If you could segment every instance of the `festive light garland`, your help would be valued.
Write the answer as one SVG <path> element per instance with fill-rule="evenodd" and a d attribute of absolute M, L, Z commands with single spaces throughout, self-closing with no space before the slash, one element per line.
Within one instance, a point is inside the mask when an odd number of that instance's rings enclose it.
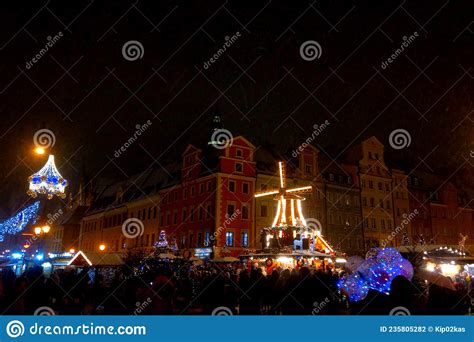
<path fill-rule="evenodd" d="M 28 224 L 32 224 L 36 223 L 37 216 L 39 209 L 40 202 L 38 201 L 33 204 L 22 210 L 13 216 L 6 220 L 0 223 L 0 242 L 4 240 L 4 236 L 7 234 L 15 234 L 23 230 Z"/>
<path fill-rule="evenodd" d="M 52 199 L 54 195 L 55 195 L 61 198 L 66 198 L 65 189 L 68 183 L 61 175 L 57 169 L 54 162 L 54 156 L 50 155 L 46 164 L 36 173 L 32 175 L 28 178 L 29 184 L 29 189 L 27 193 L 32 197 L 36 198 L 38 194 L 46 194 L 48 199 Z"/>

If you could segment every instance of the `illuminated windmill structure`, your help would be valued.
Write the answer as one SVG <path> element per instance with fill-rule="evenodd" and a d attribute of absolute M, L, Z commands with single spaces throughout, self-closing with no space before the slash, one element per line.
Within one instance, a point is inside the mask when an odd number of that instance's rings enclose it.
<path fill-rule="evenodd" d="M 331 247 L 321 236 L 321 224 L 307 223 L 304 217 L 302 209 L 302 201 L 306 199 L 299 194 L 312 192 L 312 185 L 288 189 L 286 186 L 286 170 L 284 162 L 278 161 L 279 173 L 279 189 L 277 190 L 256 193 L 255 198 L 270 196 L 274 196 L 274 199 L 278 201 L 277 206 L 277 211 L 271 229 L 273 237 L 268 234 L 266 238 L 267 242 L 267 248 L 270 244 L 270 239 L 274 238 L 289 241 L 296 246 L 303 248 L 302 244 L 297 242 L 306 239 L 313 241 L 310 245 L 310 249 L 315 250 L 315 249 L 322 250 L 332 254 L 334 251 Z M 311 218 L 310 221 L 318 221 Z"/>

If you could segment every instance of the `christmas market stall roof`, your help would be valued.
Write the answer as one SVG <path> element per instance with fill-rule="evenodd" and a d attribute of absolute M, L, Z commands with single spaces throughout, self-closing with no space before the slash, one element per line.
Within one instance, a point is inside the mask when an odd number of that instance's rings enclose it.
<path fill-rule="evenodd" d="M 73 266 L 77 266 L 81 267 L 86 266 L 94 267 L 101 266 L 120 266 L 124 264 L 123 254 L 119 253 L 104 253 L 90 252 L 86 253 L 79 250 L 72 258 L 67 265 Z"/>

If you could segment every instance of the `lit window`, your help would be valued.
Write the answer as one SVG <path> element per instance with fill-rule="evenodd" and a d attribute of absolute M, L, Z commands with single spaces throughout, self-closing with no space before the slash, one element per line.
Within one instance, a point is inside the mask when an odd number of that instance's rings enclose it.
<path fill-rule="evenodd" d="M 241 241 L 242 247 L 248 247 L 249 243 L 248 242 L 248 233 L 246 232 L 242 232 L 242 237 Z"/>
<path fill-rule="evenodd" d="M 232 232 L 226 232 L 226 245 L 230 247 L 232 247 L 234 244 L 234 233 Z"/>

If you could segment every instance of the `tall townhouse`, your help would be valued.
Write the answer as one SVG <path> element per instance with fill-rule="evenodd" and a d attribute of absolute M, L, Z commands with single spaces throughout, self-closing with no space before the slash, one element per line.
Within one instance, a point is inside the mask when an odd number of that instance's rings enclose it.
<path fill-rule="evenodd" d="M 179 181 L 160 191 L 162 198 L 159 229 L 165 230 L 168 236 L 177 240 L 179 249 L 195 253 L 196 249 L 207 248 L 213 248 L 214 256 L 219 256 L 223 250 L 232 255 L 238 255 L 254 245 L 253 197 L 255 185 L 255 170 L 254 153 L 255 147 L 243 137 L 239 136 L 233 138 L 232 144 L 220 146 L 216 146 L 211 144 L 202 149 L 191 145 L 187 147 L 182 156 L 182 164 Z"/>
<path fill-rule="evenodd" d="M 399 169 L 393 168 L 392 171 L 392 187 L 393 209 L 393 214 L 395 226 L 393 237 L 387 240 L 387 246 L 400 246 L 407 243 L 406 238 L 408 238 L 411 231 L 412 220 L 417 217 L 420 213 L 419 211 L 410 211 L 408 185 L 408 178 L 404 171 Z"/>
<path fill-rule="evenodd" d="M 394 225 L 392 191 L 392 175 L 384 160 L 384 145 L 375 137 L 371 137 L 352 147 L 347 154 L 347 160 L 357 165 L 359 169 L 359 173 L 361 192 L 362 210 L 365 244 L 366 249 L 384 245 L 393 231 Z"/>
<path fill-rule="evenodd" d="M 351 255 L 358 254 L 363 256 L 364 250 L 364 240 L 362 218 L 362 212 L 360 200 L 361 192 L 357 166 L 329 162 L 324 171 L 325 187 L 325 193 L 327 216 L 327 231 L 326 236 L 329 242 L 338 250 L 343 251 Z"/>

